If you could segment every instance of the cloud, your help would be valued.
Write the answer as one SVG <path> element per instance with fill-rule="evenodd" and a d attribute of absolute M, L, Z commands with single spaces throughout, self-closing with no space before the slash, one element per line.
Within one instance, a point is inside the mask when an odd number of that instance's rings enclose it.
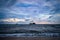
<path fill-rule="evenodd" d="M 54 15 L 50 15 L 52 16 L 48 18 L 48 22 L 52 23 L 53 24 L 60 24 L 59 20 L 60 22 L 60 14 L 52 14 Z"/>
<path fill-rule="evenodd" d="M 45 14 L 41 14 L 38 16 L 40 19 L 41 20 L 46 20 L 52 15 Z"/>
<path fill-rule="evenodd" d="M 3 18 L 5 19 L 0 19 L 0 24 L 29 24 L 31 20 L 32 19 L 28 19 L 16 18 Z"/>
<path fill-rule="evenodd" d="M 0 0 L 0 7 L 9 7 L 15 4 L 16 2 L 16 0 Z"/>
<path fill-rule="evenodd" d="M 0 0 L 1 5 L 0 6 L 0 19 L 3 18 L 1 19 L 8 18 L 19 18 L 18 20 L 22 19 L 20 18 L 24 19 L 28 20 L 28 23 L 32 20 L 37 23 L 39 22 L 40 23 L 59 23 L 60 17 L 60 1 L 58 0 L 12 0 L 14 1 L 10 0 L 5 1 L 7 0 Z M 11 19 L 13 20 L 15 19 Z M 13 22 L 15 21 L 11 21 Z M 2 8 L 1 9 L 1 7 L 2 7 Z M 34 21 L 34 19 L 35 19 L 35 20 Z M 55 21 L 55 19 L 56 19 L 56 20 Z M 17 21 L 16 20 L 16 22 L 17 22 Z M 27 22 L 27 21 L 26 20 L 26 22 Z"/>
<path fill-rule="evenodd" d="M 5 22 L 10 22 L 14 23 L 21 22 L 25 22 L 25 19 L 21 19 L 15 18 L 8 18 L 4 19 L 1 19 L 0 22 L 2 21 Z"/>

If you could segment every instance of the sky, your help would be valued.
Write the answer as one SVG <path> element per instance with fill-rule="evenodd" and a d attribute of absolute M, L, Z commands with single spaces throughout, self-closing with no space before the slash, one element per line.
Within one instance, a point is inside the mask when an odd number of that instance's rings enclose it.
<path fill-rule="evenodd" d="M 29 24 L 31 22 L 35 22 L 37 24 L 60 24 L 60 0 L 0 0 L 0 24 L 17 24 L 15 23 L 22 24 Z"/>

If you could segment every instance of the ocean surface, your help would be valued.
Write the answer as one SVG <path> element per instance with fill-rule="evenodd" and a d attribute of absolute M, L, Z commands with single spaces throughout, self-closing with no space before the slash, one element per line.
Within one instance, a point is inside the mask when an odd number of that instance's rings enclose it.
<path fill-rule="evenodd" d="M 60 24 L 31 24 L 33 25 L 27 24 L 0 24 L 0 37 L 60 37 Z"/>

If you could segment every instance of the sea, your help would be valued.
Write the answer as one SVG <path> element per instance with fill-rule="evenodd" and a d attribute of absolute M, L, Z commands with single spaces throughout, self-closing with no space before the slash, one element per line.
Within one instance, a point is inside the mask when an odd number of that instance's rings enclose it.
<path fill-rule="evenodd" d="M 0 37 L 60 37 L 60 24 L 0 24 Z"/>

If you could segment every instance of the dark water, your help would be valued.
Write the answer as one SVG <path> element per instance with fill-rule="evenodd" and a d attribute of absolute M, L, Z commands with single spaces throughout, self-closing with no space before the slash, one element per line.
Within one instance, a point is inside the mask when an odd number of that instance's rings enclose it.
<path fill-rule="evenodd" d="M 0 37 L 60 37 L 60 25 L 58 24 L 38 24 L 34 25 L 24 24 L 0 24 Z"/>

